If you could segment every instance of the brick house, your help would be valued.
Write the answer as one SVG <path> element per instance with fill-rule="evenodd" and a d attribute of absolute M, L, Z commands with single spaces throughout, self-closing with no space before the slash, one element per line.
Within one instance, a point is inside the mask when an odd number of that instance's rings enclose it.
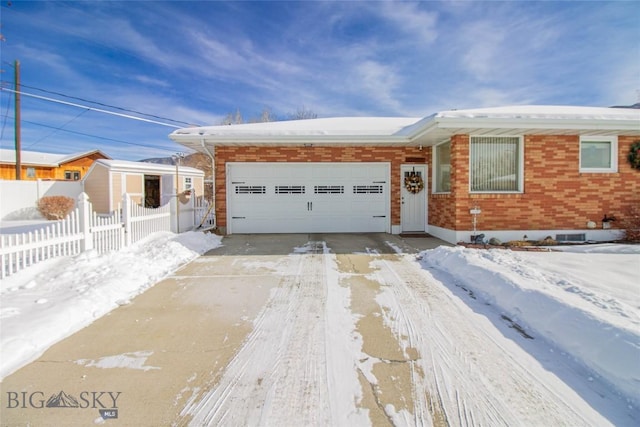
<path fill-rule="evenodd" d="M 169 136 L 172 140 L 211 156 L 215 178 L 215 201 L 218 228 L 228 233 L 336 232 L 428 233 L 449 242 L 469 241 L 472 235 L 481 233 L 504 240 L 552 237 L 562 240 L 611 240 L 620 236 L 619 224 L 631 207 L 640 203 L 640 170 L 633 169 L 627 159 L 632 144 L 640 139 L 640 110 L 614 108 L 537 106 L 510 107 L 445 111 L 423 118 L 333 118 L 178 129 Z"/>
<path fill-rule="evenodd" d="M 111 158 L 99 150 L 95 150 L 68 154 L 56 154 L 22 150 L 20 155 L 21 165 L 21 180 L 28 180 L 44 179 L 59 180 L 81 180 L 94 162 L 99 159 L 109 159 Z M 16 176 L 16 154 L 14 149 L 0 149 L 0 179 L 9 180 L 14 180 Z"/>

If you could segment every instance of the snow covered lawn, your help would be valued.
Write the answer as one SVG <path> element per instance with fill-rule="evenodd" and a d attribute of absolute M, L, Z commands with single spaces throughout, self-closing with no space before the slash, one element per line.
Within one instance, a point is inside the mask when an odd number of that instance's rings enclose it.
<path fill-rule="evenodd" d="M 520 329 L 523 335 L 542 338 L 610 384 L 636 406 L 640 401 L 640 245 L 600 244 L 556 247 L 553 252 L 519 252 L 500 250 L 472 250 L 459 247 L 450 248 L 444 247 L 422 253 L 421 263 L 425 269 L 435 269 L 434 276 L 452 287 L 458 286 L 471 296 L 491 305 L 501 312 L 504 319 Z"/>
<path fill-rule="evenodd" d="M 126 304 L 131 299 L 204 252 L 220 245 L 221 237 L 200 232 L 189 232 L 178 235 L 168 232 L 159 232 L 122 250 L 99 255 L 94 250 L 72 257 L 56 258 L 35 265 L 3 280 L 0 286 L 0 380 L 40 356 L 47 348 L 91 323 L 120 305 Z"/>

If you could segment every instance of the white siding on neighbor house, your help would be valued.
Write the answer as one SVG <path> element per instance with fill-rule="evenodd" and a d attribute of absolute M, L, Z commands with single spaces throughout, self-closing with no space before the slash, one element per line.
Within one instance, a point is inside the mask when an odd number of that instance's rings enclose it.
<path fill-rule="evenodd" d="M 122 199 L 125 188 L 123 182 L 123 174 L 118 172 L 114 172 L 110 171 L 110 184 L 111 190 L 109 211 L 117 209 L 118 205 Z"/>
<path fill-rule="evenodd" d="M 124 176 L 124 188 L 123 192 L 129 194 L 131 198 L 131 200 L 138 204 L 142 204 L 144 183 L 144 174 L 140 173 L 125 173 Z"/>
<path fill-rule="evenodd" d="M 161 178 L 160 188 L 161 194 L 161 205 L 168 203 L 171 199 L 171 198 L 175 196 L 175 175 L 162 175 Z"/>
<path fill-rule="evenodd" d="M 108 169 L 102 165 L 95 164 L 90 171 L 89 171 L 84 180 L 84 191 L 88 194 L 91 201 L 96 212 L 105 213 L 111 211 L 110 196 L 111 192 L 109 186 L 110 178 Z"/>

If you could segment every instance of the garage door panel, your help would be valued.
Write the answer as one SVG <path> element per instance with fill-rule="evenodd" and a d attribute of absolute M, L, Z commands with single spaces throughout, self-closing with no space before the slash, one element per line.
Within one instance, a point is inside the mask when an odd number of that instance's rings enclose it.
<path fill-rule="evenodd" d="M 227 168 L 227 184 L 229 228 L 231 233 L 304 232 L 358 232 L 389 231 L 389 163 L 228 163 Z"/>
<path fill-rule="evenodd" d="M 233 230 L 233 233 L 302 233 L 309 232 L 309 224 L 308 219 L 299 217 L 300 218 L 282 218 L 252 217 L 254 218 L 232 219 L 230 224 Z"/>

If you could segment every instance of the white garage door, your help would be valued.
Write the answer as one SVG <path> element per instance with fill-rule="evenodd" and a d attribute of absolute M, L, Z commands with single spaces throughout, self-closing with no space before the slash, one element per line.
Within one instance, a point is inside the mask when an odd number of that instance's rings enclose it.
<path fill-rule="evenodd" d="M 390 168 L 389 163 L 227 163 L 227 224 L 229 233 L 294 233 L 317 232 L 389 232 L 389 190 Z"/>

